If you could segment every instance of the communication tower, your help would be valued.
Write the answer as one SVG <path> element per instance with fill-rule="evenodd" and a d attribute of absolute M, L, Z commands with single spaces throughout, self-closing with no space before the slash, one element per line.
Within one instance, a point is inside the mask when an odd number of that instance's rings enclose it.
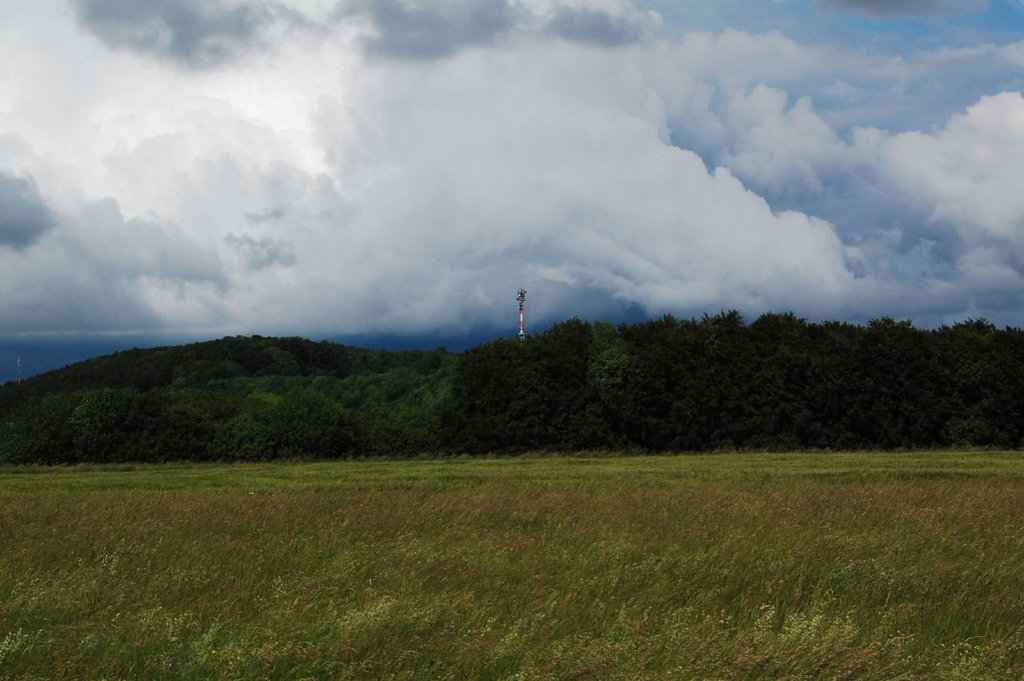
<path fill-rule="evenodd" d="M 17 382 L 20 383 L 22 382 L 22 359 L 19 355 L 17 358 Z"/>
<path fill-rule="evenodd" d="M 524 312 L 525 300 L 527 291 L 524 289 L 519 289 L 517 292 L 517 299 L 519 307 L 519 326 L 518 339 L 521 341 L 525 341 L 526 337 L 524 326 Z"/>

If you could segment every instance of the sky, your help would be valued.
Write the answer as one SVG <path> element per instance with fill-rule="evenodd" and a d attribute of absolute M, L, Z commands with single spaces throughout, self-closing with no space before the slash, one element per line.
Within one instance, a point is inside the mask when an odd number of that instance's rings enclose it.
<path fill-rule="evenodd" d="M 1024 324 L 1024 4 L 1017 0 L 143 0 L 0 0 L 0 382 L 13 379 L 18 356 L 26 375 L 103 351 L 246 334 L 297 336 L 395 348 L 465 345 L 518 331 L 516 289 L 527 288 L 527 331 L 568 318 L 632 321 L 669 314 L 684 318 L 736 308 L 750 321 L 766 311 L 857 322 L 888 316 L 930 327 L 983 317 L 999 326 Z"/>

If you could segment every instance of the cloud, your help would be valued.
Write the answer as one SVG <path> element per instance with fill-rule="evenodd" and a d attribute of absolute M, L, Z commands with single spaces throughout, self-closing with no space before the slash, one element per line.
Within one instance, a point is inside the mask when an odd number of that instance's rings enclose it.
<path fill-rule="evenodd" d="M 0 232 L 0 310 L 6 329 L 68 332 L 180 328 L 314 335 L 458 332 L 515 324 L 515 289 L 529 288 L 528 323 L 536 327 L 574 314 L 590 318 L 699 313 L 735 307 L 750 315 L 781 309 L 824 318 L 905 315 L 933 321 L 964 313 L 1021 321 L 1015 286 L 1022 274 L 1021 210 L 1012 179 L 1020 176 L 1022 102 L 1013 87 L 1020 46 L 876 54 L 846 45 L 806 45 L 782 33 L 662 31 L 657 18 L 625 0 L 387 1 L 282 0 L 273 4 L 78 4 L 80 24 L 46 0 L 24 6 L 1 0 L 8 17 L 31 16 L 48 34 L 0 21 L 0 44 L 36 57 L 0 74 L 0 143 L 7 175 L 0 175 L 0 205 L 34 206 L 51 220 L 22 221 Z M 283 31 L 285 11 L 320 20 L 319 31 Z M 138 60 L 97 42 L 91 33 L 105 31 L 108 44 L 158 57 Z M 61 50 L 35 48 L 36 35 L 53 35 Z M 257 48 L 261 59 L 238 59 Z M 190 68 L 168 70 L 167 59 Z"/>
<path fill-rule="evenodd" d="M 918 219 L 907 221 L 906 238 L 921 241 L 933 239 L 948 246 L 937 253 L 977 299 L 1005 309 L 1017 305 L 1024 266 L 1024 201 L 1017 180 L 1024 171 L 1024 97 L 1018 92 L 1009 92 L 983 98 L 965 112 L 952 117 L 945 127 L 933 133 L 909 132 L 890 136 L 873 131 L 862 132 L 862 146 L 876 150 L 880 184 L 888 187 Z"/>
<path fill-rule="evenodd" d="M 83 257 L 101 265 L 105 276 L 115 281 L 150 281 L 207 283 L 222 286 L 226 285 L 221 266 L 215 254 L 197 245 L 176 227 L 153 220 L 125 219 L 118 204 L 114 199 L 106 198 L 83 206 L 78 214 L 73 217 L 74 224 L 67 242 L 77 242 Z"/>
<path fill-rule="evenodd" d="M 6 247 L 22 250 L 34 244 L 47 232 L 55 226 L 56 222 L 53 212 L 40 195 L 33 180 L 0 172 L 0 248 Z"/>
<path fill-rule="evenodd" d="M 1016 180 L 1024 171 L 1024 95 L 1014 91 L 983 97 L 936 129 L 893 133 L 875 128 L 858 128 L 848 141 L 840 139 L 804 100 L 788 108 L 786 94 L 760 86 L 733 99 L 721 118 L 732 151 L 717 157 L 750 186 L 772 198 L 775 204 L 794 203 L 830 221 L 853 254 L 849 265 L 854 273 L 898 288 L 907 284 L 941 297 L 933 304 L 950 312 L 965 307 L 998 317 L 1014 311 L 1021 294 L 1019 283 L 1024 275 L 1024 201 Z"/>
<path fill-rule="evenodd" d="M 283 207 L 277 206 L 262 211 L 245 214 L 246 219 L 252 223 L 257 224 L 267 222 L 280 221 L 285 217 L 286 213 Z"/>
<path fill-rule="evenodd" d="M 977 9 L 985 6 L 985 0 L 818 0 L 819 4 L 824 7 L 863 13 L 875 17 L 920 16 L 925 16 L 955 13 Z"/>
<path fill-rule="evenodd" d="M 168 59 L 183 65 L 200 68 L 214 66 L 229 61 L 258 41 L 261 28 L 270 21 L 273 15 L 267 4 L 259 2 L 234 3 L 227 0 L 133 0 L 129 3 L 118 0 L 72 0 L 79 21 L 110 47 L 127 49 Z"/>
<path fill-rule="evenodd" d="M 436 2 L 421 0 L 354 0 L 347 5 L 347 12 L 362 14 L 369 18 L 373 27 L 372 34 L 365 39 L 365 48 L 368 53 L 378 56 L 419 60 L 431 60 L 449 56 L 466 47 L 491 44 L 515 25 L 517 12 L 507 0 L 443 0 Z"/>
<path fill-rule="evenodd" d="M 639 11 L 631 3 L 619 0 L 579 3 L 568 0 L 445 0 L 438 2 L 423 0 L 349 0 L 343 7 L 342 16 L 364 16 L 372 27 L 363 40 L 364 49 L 370 56 L 429 61 L 449 57 L 466 48 L 493 46 L 512 36 L 546 36 L 603 47 L 616 47 L 637 42 L 659 25 L 656 13 Z"/>
<path fill-rule="evenodd" d="M 748 92 L 737 93 L 729 102 L 724 113 L 728 127 L 733 131 L 731 145 L 716 159 L 755 186 L 776 196 L 801 193 L 817 194 L 823 191 L 825 180 L 822 174 L 831 171 L 842 152 L 842 146 L 833 128 L 814 112 L 810 98 L 800 98 L 792 107 L 788 107 L 788 95 L 783 91 L 759 85 Z"/>
<path fill-rule="evenodd" d="M 546 27 L 554 34 L 564 39 L 606 47 L 615 47 L 635 42 L 641 39 L 652 22 L 650 14 L 642 14 L 636 10 L 621 9 L 617 12 L 604 9 L 585 6 L 560 5 L 556 7 Z"/>
<path fill-rule="evenodd" d="M 1024 96 L 1018 92 L 1006 92 L 983 98 L 964 113 L 954 116 L 943 129 L 935 133 L 908 132 L 894 136 L 885 142 L 880 152 L 885 173 L 913 200 L 921 202 L 930 208 L 929 221 L 956 224 L 965 238 L 979 239 L 988 238 L 1024 242 L 1024 195 L 1019 190 L 1019 179 L 1024 171 Z"/>
<path fill-rule="evenodd" d="M 7 334 L 74 334 L 136 332 L 230 322 L 222 300 L 228 284 L 217 255 L 198 246 L 172 226 L 137 219 L 125 220 L 115 200 L 106 199 L 82 205 L 73 215 L 56 215 L 57 227 L 38 240 L 31 252 L 0 252 L 0 271 L 5 272 L 0 308 Z"/>
<path fill-rule="evenodd" d="M 223 238 L 225 243 L 234 248 L 242 254 L 249 268 L 255 270 L 267 268 L 277 265 L 285 267 L 289 267 L 297 263 L 293 245 L 288 242 L 267 237 L 255 238 L 248 235 L 237 236 L 232 233 Z"/>
<path fill-rule="evenodd" d="M 558 42 L 524 47 L 516 59 L 489 51 L 462 52 L 429 70 L 388 68 L 374 73 L 373 86 L 349 93 L 346 104 L 361 113 L 355 128 L 341 125 L 346 109 L 325 111 L 320 126 L 339 186 L 353 188 L 352 209 L 342 232 L 322 238 L 335 246 L 300 256 L 304 267 L 325 273 L 333 265 L 334 290 L 356 291 L 340 304 L 357 306 L 338 316 L 356 323 L 403 328 L 461 324 L 460 319 L 500 322 L 503 310 L 480 306 L 468 292 L 483 290 L 500 300 L 502 291 L 528 285 L 533 313 L 551 319 L 567 311 L 600 314 L 629 307 L 655 313 L 720 306 L 828 308 L 844 296 L 854 277 L 845 268 L 843 245 L 829 224 L 795 211 L 779 214 L 725 170 L 709 172 L 702 158 L 667 141 L 665 105 L 652 91 L 629 54 L 593 53 L 582 46 Z M 355 301 L 372 291 L 374 305 L 360 309 Z M 340 303 L 317 300 L 329 309 Z"/>

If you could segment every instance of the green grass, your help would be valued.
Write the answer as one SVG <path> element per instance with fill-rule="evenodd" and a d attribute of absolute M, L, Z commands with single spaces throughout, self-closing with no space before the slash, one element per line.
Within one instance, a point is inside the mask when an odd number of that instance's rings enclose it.
<path fill-rule="evenodd" d="M 481 460 L 0 469 L 0 678 L 37 679 L 1021 679 L 1024 674 L 1024 455 L 1004 451 L 846 454 L 737 454 L 691 457 L 547 457 Z"/>

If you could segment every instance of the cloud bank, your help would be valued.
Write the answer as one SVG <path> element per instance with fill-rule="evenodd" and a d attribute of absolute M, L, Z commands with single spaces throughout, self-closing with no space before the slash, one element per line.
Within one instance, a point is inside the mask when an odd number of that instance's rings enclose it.
<path fill-rule="evenodd" d="M 1024 157 L 1024 102 L 1018 76 L 1022 44 L 990 44 L 897 54 L 866 53 L 857 45 L 800 42 L 775 29 L 697 31 L 628 0 L 528 0 L 203 2 L 43 0 L 31 6 L 0 0 L 0 43 L 20 61 L 0 72 L 0 309 L 4 335 L 166 333 L 207 336 L 238 332 L 305 335 L 466 333 L 512 325 L 515 289 L 529 288 L 530 321 L 540 324 L 567 317 L 608 318 L 739 309 L 750 317 L 771 309 L 820 318 L 910 317 L 925 325 L 982 315 L 1001 323 L 1021 323 L 1024 203 L 1016 186 Z M 950 3 L 887 4 L 922 15 L 952 8 Z M 878 14 L 876 2 L 825 3 Z"/>
<path fill-rule="evenodd" d="M 906 16 L 923 16 L 949 14 L 970 9 L 977 9 L 984 6 L 983 0 L 819 0 L 821 5 L 848 11 L 861 12 L 872 16 L 883 17 Z"/>

